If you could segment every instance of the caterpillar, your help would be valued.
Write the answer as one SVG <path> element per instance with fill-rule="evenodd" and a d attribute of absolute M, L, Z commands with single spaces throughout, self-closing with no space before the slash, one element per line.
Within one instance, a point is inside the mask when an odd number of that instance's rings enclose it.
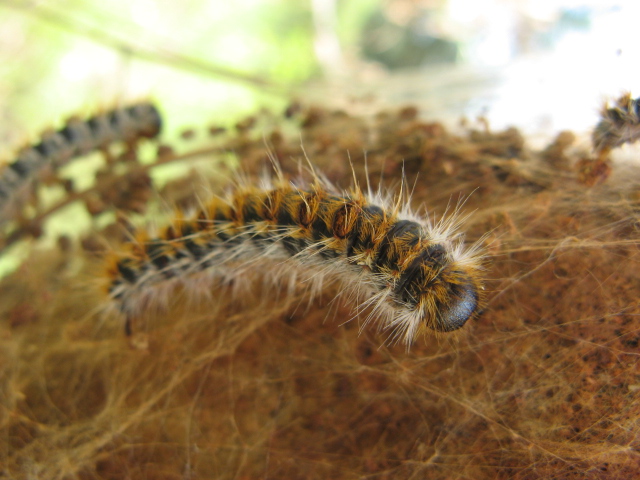
<path fill-rule="evenodd" d="M 266 280 L 279 285 L 297 283 L 307 286 L 312 293 L 321 290 L 325 283 L 337 281 L 341 285 L 340 292 L 356 304 L 356 313 L 370 307 L 365 324 L 376 318 L 381 328 L 391 332 L 391 339 L 410 345 L 417 335 L 427 329 L 439 332 L 450 332 L 461 328 L 469 319 L 478 316 L 483 302 L 483 284 L 481 277 L 483 258 L 479 244 L 465 249 L 462 235 L 456 233 L 460 222 L 455 217 L 432 224 L 428 219 L 415 216 L 407 205 L 370 191 L 366 194 L 358 188 L 341 194 L 325 182 L 317 180 L 305 189 L 282 181 L 275 185 L 268 183 L 261 189 L 249 186 L 239 187 L 225 198 L 214 198 L 188 219 L 182 216 L 153 237 L 143 231 L 134 234 L 135 240 L 125 244 L 121 250 L 106 255 L 106 287 L 110 300 L 126 318 L 127 324 L 159 298 L 166 302 L 175 286 L 197 289 L 207 282 L 232 280 L 250 269 L 258 269 L 261 261 L 272 262 Z"/>
<path fill-rule="evenodd" d="M 57 131 L 44 134 L 38 143 L 22 150 L 14 161 L 6 166 L 0 173 L 0 212 L 5 212 L 16 199 L 23 187 L 33 180 L 43 168 L 48 167 L 56 170 L 74 158 L 79 157 L 118 141 L 131 142 L 141 137 L 152 138 L 158 135 L 161 129 L 162 121 L 158 110 L 152 103 L 142 102 L 102 113 L 85 120 L 74 118 L 70 119 L 63 128 Z"/>
<path fill-rule="evenodd" d="M 640 139 L 640 99 L 633 99 L 629 93 L 627 93 L 619 98 L 612 107 L 606 104 L 601 112 L 601 119 L 595 128 L 592 134 L 592 141 L 594 148 L 597 152 L 607 151 L 613 148 L 619 147 L 625 143 L 632 143 Z"/>

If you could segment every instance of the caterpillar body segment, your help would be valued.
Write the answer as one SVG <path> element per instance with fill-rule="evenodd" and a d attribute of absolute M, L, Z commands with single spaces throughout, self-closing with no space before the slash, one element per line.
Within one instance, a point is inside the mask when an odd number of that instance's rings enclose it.
<path fill-rule="evenodd" d="M 305 285 L 313 294 L 329 282 L 340 282 L 342 294 L 349 298 L 358 312 L 370 306 L 371 311 L 367 320 L 379 319 L 381 328 L 390 330 L 394 339 L 410 344 L 418 333 L 427 329 L 445 333 L 458 329 L 479 313 L 483 300 L 482 257 L 475 247 L 465 250 L 460 236 L 453 233 L 455 221 L 433 227 L 428 221 L 418 221 L 381 201 L 366 196 L 358 190 L 349 195 L 338 195 L 319 185 L 304 189 L 286 185 L 262 190 L 252 188 L 240 189 L 225 199 L 213 199 L 190 219 L 179 219 L 154 238 L 142 233 L 121 251 L 112 253 L 107 261 L 107 282 L 110 299 L 128 319 L 140 314 L 153 302 L 164 302 L 178 283 L 186 290 L 200 288 L 208 281 L 227 281 L 259 270 L 270 281 L 280 286 L 295 283 Z"/>

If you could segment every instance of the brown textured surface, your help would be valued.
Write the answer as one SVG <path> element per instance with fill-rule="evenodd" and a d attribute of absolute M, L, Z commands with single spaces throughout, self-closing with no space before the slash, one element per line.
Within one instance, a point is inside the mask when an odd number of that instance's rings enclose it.
<path fill-rule="evenodd" d="M 548 478 L 630 479 L 640 475 L 639 259 L 637 167 L 613 165 L 610 176 L 591 188 L 581 183 L 576 165 L 586 152 L 570 152 L 567 134 L 542 153 L 530 152 L 517 130 L 493 133 L 484 128 L 455 135 L 439 124 L 420 121 L 410 109 L 382 114 L 372 123 L 340 113 L 301 109 L 293 117 L 301 126 L 305 152 L 328 177 L 346 188 L 350 174 L 347 149 L 358 178 L 364 179 L 363 152 L 367 152 L 370 176 L 376 183 L 381 171 L 391 188 L 398 187 L 403 160 L 415 207 L 423 202 L 437 214 L 473 191 L 463 209 L 475 212 L 465 226 L 471 241 L 489 231 L 488 305 L 483 316 L 458 334 L 421 338 L 407 354 L 402 346 L 384 346 L 385 336 L 367 328 L 360 334 L 358 319 L 343 325 L 349 310 L 332 302 L 331 290 L 310 306 L 295 295 L 253 295 L 235 302 L 226 288 L 216 288 L 211 299 L 192 305 L 177 291 L 168 311 L 152 312 L 128 340 L 116 320 L 94 314 L 102 299 L 99 292 L 89 295 L 99 264 L 78 248 L 33 254 L 16 273 L 2 281 L 0 337 L 0 440 L 1 474 L 15 478 L 148 479 L 209 478 L 336 478 L 525 479 Z M 260 173 L 266 154 L 261 131 L 253 135 L 256 119 L 225 136 L 249 176 Z M 271 151 L 291 174 L 298 172 L 299 135 L 271 134 Z M 164 190 L 180 192 L 180 204 L 189 204 L 183 189 Z"/>

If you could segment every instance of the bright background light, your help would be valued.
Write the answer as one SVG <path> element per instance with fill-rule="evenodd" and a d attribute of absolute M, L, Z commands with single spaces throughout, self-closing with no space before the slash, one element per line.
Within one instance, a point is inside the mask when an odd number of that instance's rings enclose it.
<path fill-rule="evenodd" d="M 280 109 L 291 96 L 342 106 L 357 104 L 360 98 L 375 98 L 377 104 L 418 103 L 428 116 L 448 119 L 485 114 L 496 128 L 514 124 L 531 135 L 552 135 L 556 130 L 573 129 L 585 135 L 597 119 L 597 112 L 604 101 L 640 85 L 640 45 L 635 36 L 640 1 L 512 0 L 246 0 L 241 2 L 133 0 L 91 1 L 59 0 L 39 3 L 7 2 L 0 5 L 0 153 L 8 158 L 16 145 L 73 112 L 89 112 L 98 107 L 151 95 L 162 105 L 167 115 L 169 132 L 175 132 L 184 125 L 211 121 L 228 123 L 262 106 Z"/>

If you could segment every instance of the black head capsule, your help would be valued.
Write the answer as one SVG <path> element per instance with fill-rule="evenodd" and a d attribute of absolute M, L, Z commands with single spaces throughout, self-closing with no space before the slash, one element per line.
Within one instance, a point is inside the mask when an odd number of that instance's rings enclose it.
<path fill-rule="evenodd" d="M 465 267 L 459 264 L 449 255 L 443 245 L 433 244 L 424 249 L 403 272 L 394 286 L 393 295 L 395 302 L 403 307 L 412 309 L 419 315 L 424 325 L 432 330 L 442 332 L 450 332 L 461 328 L 471 318 L 478 315 L 481 303 L 481 294 L 482 286 L 469 270 L 474 271 L 474 266 Z"/>
<path fill-rule="evenodd" d="M 467 321 L 478 313 L 479 309 L 479 290 L 473 279 L 466 274 L 458 271 L 454 273 L 457 277 L 456 282 L 447 284 L 448 290 L 447 301 L 440 302 L 436 321 L 429 325 L 433 330 L 443 332 L 449 332 L 462 328 Z"/>

